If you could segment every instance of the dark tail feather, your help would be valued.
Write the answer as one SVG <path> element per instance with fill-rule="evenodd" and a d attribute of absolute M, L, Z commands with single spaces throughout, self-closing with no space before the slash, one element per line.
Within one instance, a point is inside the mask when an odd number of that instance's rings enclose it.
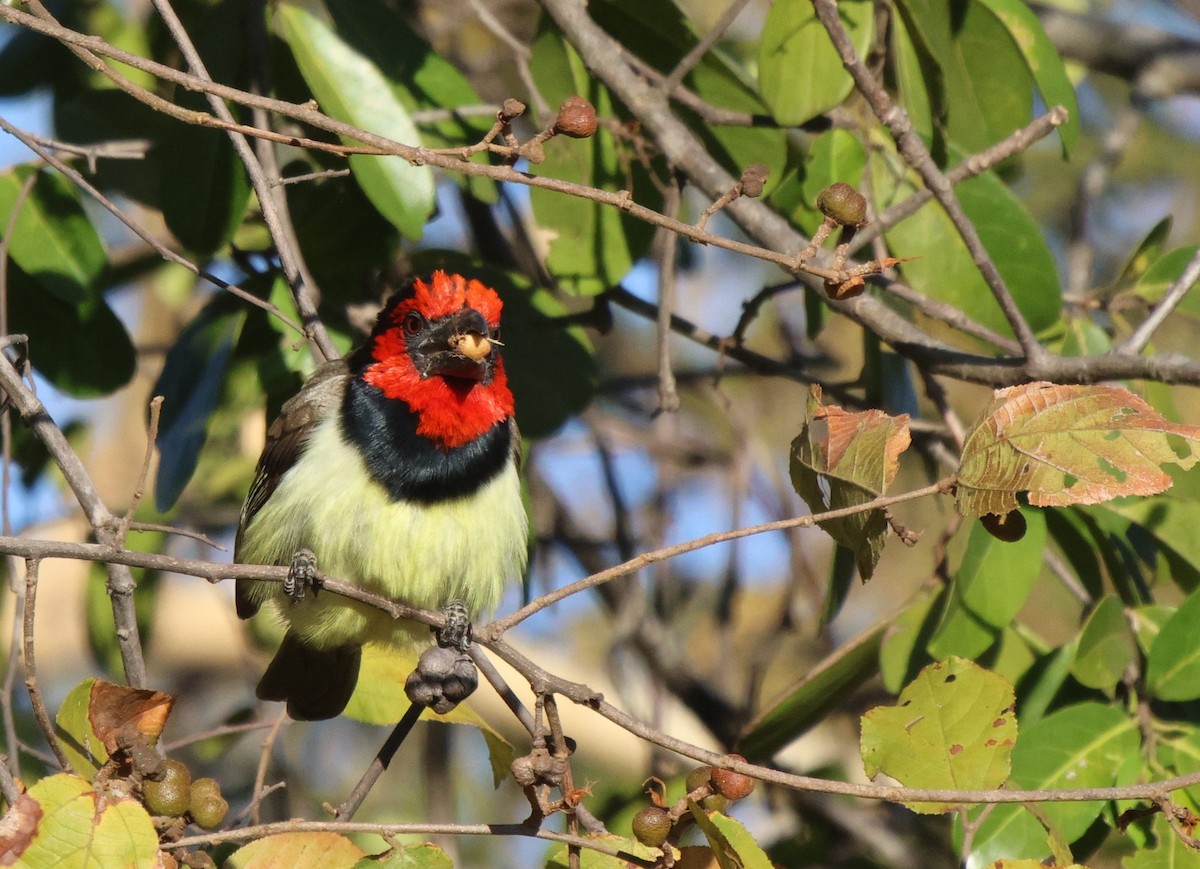
<path fill-rule="evenodd" d="M 307 721 L 329 719 L 344 711 L 356 685 L 361 659 L 361 646 L 344 646 L 331 649 L 318 649 L 306 644 L 289 632 L 257 686 L 257 696 L 263 700 L 286 701 L 288 715 L 295 720 Z"/>

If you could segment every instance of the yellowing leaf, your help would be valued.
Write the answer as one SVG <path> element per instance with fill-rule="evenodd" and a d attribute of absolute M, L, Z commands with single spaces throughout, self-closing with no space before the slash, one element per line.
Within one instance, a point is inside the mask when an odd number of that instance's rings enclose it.
<path fill-rule="evenodd" d="M 85 780 L 74 775 L 61 774 L 42 779 L 33 786 L 20 804 L 27 817 L 38 819 L 36 828 L 22 836 L 19 865 L 30 867 L 54 866 L 60 869 L 102 869 L 119 866 L 134 869 L 149 869 L 157 865 L 158 838 L 149 815 L 140 803 L 131 799 L 104 798 Z M 36 809 L 25 800 L 36 800 Z"/>
<path fill-rule="evenodd" d="M 997 390 L 993 399 L 966 438 L 958 476 L 957 502 L 961 512 L 969 516 L 1007 513 L 1017 508 L 1016 492 L 1028 492 L 1029 503 L 1042 507 L 1097 503 L 1121 496 L 1158 494 L 1170 487 L 1172 479 L 1160 466 L 1172 462 L 1189 469 L 1199 458 L 1200 427 L 1171 423 L 1138 396 L 1116 386 L 1055 385 L 1043 381 Z"/>
<path fill-rule="evenodd" d="M 352 869 L 366 855 L 359 847 L 340 834 L 328 832 L 281 833 L 259 839 L 239 849 L 230 856 L 224 866 L 228 869 Z"/>
<path fill-rule="evenodd" d="M 813 385 L 809 398 L 805 426 L 792 444 L 791 471 L 793 486 L 814 513 L 864 504 L 882 495 L 897 472 L 899 454 L 909 446 L 908 414 L 892 417 L 880 411 L 849 412 L 837 406 L 821 406 L 821 388 Z M 876 509 L 818 523 L 833 539 L 853 553 L 862 579 L 870 578 L 883 549 L 888 529 L 885 511 Z"/>
<path fill-rule="evenodd" d="M 968 660 L 953 657 L 927 666 L 901 693 L 896 706 L 874 708 L 862 717 L 861 748 L 865 771 L 870 778 L 883 773 L 910 787 L 943 789 L 984 789 L 997 787 L 1009 778 L 1012 751 L 1017 735 L 1013 687 L 1002 677 Z M 908 807 L 920 813 L 942 813 L 954 807 L 952 803 L 908 803 Z"/>

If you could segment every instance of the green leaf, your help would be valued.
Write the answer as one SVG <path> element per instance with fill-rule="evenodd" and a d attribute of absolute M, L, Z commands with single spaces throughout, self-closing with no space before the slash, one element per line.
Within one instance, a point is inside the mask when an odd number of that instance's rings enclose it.
<path fill-rule="evenodd" d="M 878 409 L 852 413 L 839 407 L 821 405 L 821 389 L 815 385 L 810 391 L 805 422 L 800 434 L 792 441 L 790 471 L 793 487 L 815 513 L 861 505 L 881 496 L 898 470 L 898 457 L 910 444 L 907 413 L 892 418 Z M 875 509 L 817 523 L 839 544 L 853 551 L 860 574 L 864 580 L 869 579 L 882 553 L 888 531 L 884 510 Z"/>
<path fill-rule="evenodd" d="M 916 32 L 916 40 L 906 18 L 905 4 L 898 4 L 892 20 L 892 55 L 900 104 L 906 110 L 917 132 L 928 142 L 932 142 L 936 128 L 934 122 L 934 102 L 940 103 L 942 88 L 941 71 L 928 48 L 920 42 L 920 31 Z M 939 96 L 936 100 L 931 94 L 931 90 Z"/>
<path fill-rule="evenodd" d="M 1200 614 L 1200 590 L 1191 594 L 1162 627 L 1151 647 L 1147 663 L 1146 686 L 1151 695 L 1162 700 L 1190 700 L 1200 697 L 1200 631 L 1195 630 Z"/>
<path fill-rule="evenodd" d="M 1115 594 L 1105 595 L 1091 612 L 1080 634 L 1071 672 L 1075 679 L 1085 686 L 1100 690 L 1112 698 L 1126 671 L 1136 658 L 1137 648 L 1122 603 Z"/>
<path fill-rule="evenodd" d="M 1017 49 L 1020 53 L 1046 106 L 1062 105 L 1069 113 L 1067 122 L 1058 128 L 1064 157 L 1068 156 L 1076 145 L 1081 127 L 1080 114 L 1073 85 L 1068 76 L 1062 60 L 1034 12 L 1021 0 L 980 0 L 997 18 L 1007 31 Z"/>
<path fill-rule="evenodd" d="M 885 632 L 880 649 L 880 671 L 885 689 L 893 694 L 898 694 L 904 687 L 930 659 L 925 652 L 925 647 L 936 620 L 935 610 L 944 597 L 940 589 L 937 593 L 923 597 L 919 596 L 898 614 L 892 626 Z"/>
<path fill-rule="evenodd" d="M 655 861 L 660 855 L 659 850 L 650 848 L 634 840 L 608 834 L 588 837 L 644 861 Z M 586 847 L 579 851 L 578 866 L 582 869 L 629 869 L 630 862 L 620 856 L 609 855 Z M 577 864 L 572 860 L 571 851 L 565 843 L 554 847 L 548 854 L 545 869 L 572 869 Z"/>
<path fill-rule="evenodd" d="M 164 396 L 158 442 L 160 462 L 155 482 L 155 500 L 159 511 L 166 511 L 177 501 L 194 472 L 207 437 L 209 421 L 220 400 L 232 352 L 245 318 L 245 309 L 231 296 L 219 294 L 187 324 L 169 351 L 152 394 Z"/>
<path fill-rule="evenodd" d="M 1123 858 L 1121 865 L 1124 869 L 1200 869 L 1200 852 L 1186 845 L 1171 828 L 1166 820 L 1159 816 L 1153 822 L 1157 842 L 1154 847 L 1140 849 L 1134 853 Z"/>
<path fill-rule="evenodd" d="M 981 240 L 1031 328 L 1038 331 L 1056 324 L 1061 310 L 1061 292 L 1055 262 L 1036 223 L 1016 196 L 990 171 L 958 185 L 955 190 L 965 212 L 976 227 Z M 1012 335 L 1009 325 L 954 226 L 940 205 L 931 200 L 909 217 L 884 232 L 891 254 L 910 259 L 901 266 L 905 277 L 914 289 L 959 308 L 979 323 L 1001 334 Z M 913 194 L 921 185 L 913 172 L 902 165 L 892 151 L 878 151 L 871 156 L 871 173 L 877 205 L 880 211 Z"/>
<path fill-rule="evenodd" d="M 81 398 L 109 394 L 128 383 L 135 371 L 136 356 L 133 345 L 124 326 L 98 293 L 77 305 L 71 305 L 51 295 L 15 265 L 9 264 L 9 328 L 11 333 L 23 333 L 29 336 L 30 359 L 35 369 L 64 393 Z"/>
<path fill-rule="evenodd" d="M 596 295 L 619 283 L 632 267 L 634 261 L 648 250 L 652 233 L 646 225 L 630 220 L 620 210 L 588 200 L 534 187 L 530 191 L 530 200 L 536 222 L 548 241 L 547 267 L 564 289 L 580 295 Z M 609 190 L 627 189 L 630 178 L 610 132 L 602 127 L 592 138 L 564 141 L 552 140 L 545 149 L 545 161 L 536 167 L 537 174 Z M 608 91 L 587 71 L 577 53 L 547 24 L 533 45 L 532 73 L 545 98 L 555 106 L 568 96 L 579 94 L 590 101 L 601 118 L 614 115 L 614 103 Z M 634 172 L 632 194 L 635 201 L 653 206 L 658 197 L 642 174 Z"/>
<path fill-rule="evenodd" d="M 997 540 L 979 523 L 973 523 L 963 560 L 956 574 L 956 590 L 964 606 L 986 623 L 996 628 L 1007 627 L 1022 608 L 1041 570 L 1047 533 L 1043 511 L 1024 509 L 1020 513 L 1026 519 L 1026 534 L 1019 540 L 1011 543 Z"/>
<path fill-rule="evenodd" d="M 1173 226 L 1173 215 L 1167 215 L 1158 221 L 1146 234 L 1139 243 L 1122 268 L 1114 285 L 1121 287 L 1127 284 L 1141 281 L 1150 266 L 1162 256 Z M 1185 264 L 1188 258 L 1184 258 Z"/>
<path fill-rule="evenodd" d="M 825 188 L 836 182 L 844 182 L 857 190 L 866 167 L 867 151 L 857 137 L 850 132 L 835 128 L 815 138 L 808 152 L 802 187 L 805 203 L 813 212 L 817 211 L 817 198 Z"/>
<path fill-rule="evenodd" d="M 84 779 L 60 773 L 36 782 L 18 804 L 20 813 L 34 819 L 28 838 L 19 843 L 6 840 L 10 856 L 15 849 L 19 855 L 19 866 L 32 868 L 53 867 L 57 869 L 106 869 L 117 866 L 150 869 L 158 865 L 158 837 L 149 815 L 140 803 L 132 799 L 103 796 Z"/>
<path fill-rule="evenodd" d="M 453 869 L 453 863 L 449 855 L 440 847 L 427 843 L 395 847 L 383 855 L 365 857 L 355 865 L 353 869 Z"/>
<path fill-rule="evenodd" d="M 1031 725 L 1025 725 L 1012 755 L 1012 784 L 1025 789 L 1042 788 L 1048 789 L 1106 787 L 1121 783 L 1117 775 L 1128 758 L 1138 751 L 1139 739 L 1136 722 L 1121 709 L 1097 703 L 1084 703 L 1062 709 Z M 986 866 L 1001 858 L 1039 858 L 1051 855 L 1051 847 L 1040 824 L 1021 806 L 1001 805 L 989 814 L 976 833 L 970 859 L 971 865 Z M 1084 834 L 1105 806 L 1103 802 L 1066 801 L 1039 804 L 1038 810 L 1067 844 Z"/>
<path fill-rule="evenodd" d="M 543 438 L 556 430 L 570 417 L 585 408 L 597 389 L 598 375 L 592 345 L 583 328 L 558 322 L 569 313 L 549 291 L 534 287 L 521 275 L 478 263 L 457 252 L 427 249 L 413 255 L 411 259 L 415 273 L 427 274 L 438 268 L 473 276 L 495 289 L 503 301 L 502 328 L 505 344 L 502 355 L 516 405 L 516 415 L 523 437 Z"/>
<path fill-rule="evenodd" d="M 759 51 L 759 82 L 762 95 L 777 121 L 784 126 L 797 126 L 838 105 L 849 95 L 853 85 L 850 75 L 844 68 L 826 30 L 817 18 L 811 0 L 777 0 L 771 6 L 764 25 Z M 839 14 L 859 55 L 863 56 L 873 37 L 874 13 L 872 4 L 858 0 L 847 0 L 838 4 Z"/>
<path fill-rule="evenodd" d="M 0 235 L 4 231 L 16 207 L 21 206 L 9 242 L 9 254 L 22 270 L 56 298 L 70 305 L 80 305 L 96 297 L 97 281 L 107 265 L 107 254 L 98 234 L 82 208 L 76 188 L 55 172 L 39 172 L 28 195 L 22 201 L 20 193 L 33 171 L 26 165 L 0 173 Z"/>
<path fill-rule="evenodd" d="M 883 638 L 900 616 L 886 618 L 839 647 L 778 698 L 767 705 L 749 725 L 738 741 L 738 750 L 749 759 L 766 759 L 824 719 L 831 709 L 840 706 L 855 689 L 879 670 L 879 655 Z M 932 597 L 931 592 L 923 592 L 903 613 L 911 612 Z"/>
<path fill-rule="evenodd" d="M 60 706 L 55 719 L 55 732 L 63 749 L 75 772 L 89 779 L 107 762 L 109 756 L 101 738 L 96 734 L 89 716 L 92 687 L 98 681 L 90 677 L 73 687 Z"/>
<path fill-rule="evenodd" d="M 873 708 L 862 717 L 861 747 L 865 772 L 870 779 L 883 772 L 908 787 L 925 788 L 983 789 L 999 787 L 1009 776 L 1010 757 L 1017 734 L 1013 687 L 1004 679 L 965 659 L 952 658 L 927 666 L 901 694 L 896 706 Z M 943 813 L 955 807 L 950 803 L 905 803 L 909 808 L 922 813 Z"/>
<path fill-rule="evenodd" d="M 1162 299 L 1166 289 L 1178 279 L 1188 264 L 1200 249 L 1200 245 L 1191 245 L 1174 249 L 1158 257 L 1144 272 L 1138 280 L 1132 292 L 1149 303 L 1156 303 Z M 1187 293 L 1177 309 L 1177 313 L 1185 313 L 1192 317 L 1200 317 L 1200 300 L 1195 299 L 1195 293 Z"/>
<path fill-rule="evenodd" d="M 281 35 L 290 47 L 303 76 L 326 115 L 413 147 L 422 143 L 399 90 L 399 81 L 388 77 L 383 70 L 387 55 L 377 53 L 386 45 L 385 36 L 391 30 L 377 31 L 378 16 L 366 11 L 351 32 L 340 29 L 355 22 L 355 16 L 339 16 L 337 28 L 326 6 L 319 0 L 285 0 L 277 5 L 275 13 Z M 430 167 L 412 165 L 398 157 L 351 155 L 349 161 L 353 175 L 375 207 L 409 239 L 419 239 L 435 204 L 435 181 Z"/>
<path fill-rule="evenodd" d="M 736 820 L 718 812 L 707 812 L 693 801 L 689 801 L 688 806 L 692 818 L 707 840 L 715 856 L 720 869 L 771 869 L 774 865 L 746 828 Z"/>
<path fill-rule="evenodd" d="M 305 832 L 277 834 L 258 839 L 234 852 L 223 865 L 227 869 L 273 869 L 286 866 L 290 869 L 355 869 L 366 855 L 358 846 L 340 834 L 328 832 Z"/>

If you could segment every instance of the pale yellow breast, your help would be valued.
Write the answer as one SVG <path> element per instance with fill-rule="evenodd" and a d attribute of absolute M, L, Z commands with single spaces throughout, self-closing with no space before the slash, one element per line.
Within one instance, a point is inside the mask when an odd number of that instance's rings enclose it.
<path fill-rule="evenodd" d="M 506 583 L 520 576 L 525 564 L 527 524 L 516 467 L 511 463 L 474 495 L 430 505 L 390 501 L 384 488 L 370 479 L 360 455 L 343 441 L 336 416 L 321 423 L 311 437 L 307 450 L 244 530 L 241 552 L 244 560 L 257 563 L 289 564 L 296 550 L 307 547 L 315 553 L 319 571 L 416 606 L 438 609 L 454 597 L 464 601 L 473 616 L 495 607 Z M 284 600 L 278 585 L 263 586 L 263 597 L 275 600 L 280 614 L 295 632 L 319 647 L 378 640 L 400 642 L 411 634 L 426 636 L 426 629 L 395 623 L 377 610 L 329 594 L 310 596 L 296 606 Z"/>

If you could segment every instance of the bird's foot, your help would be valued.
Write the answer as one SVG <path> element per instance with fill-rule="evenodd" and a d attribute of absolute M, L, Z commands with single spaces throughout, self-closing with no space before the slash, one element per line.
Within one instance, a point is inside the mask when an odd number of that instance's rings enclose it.
<path fill-rule="evenodd" d="M 465 602 L 456 598 L 446 604 L 443 611 L 446 621 L 444 627 L 435 631 L 438 644 L 441 648 L 454 649 L 465 653 L 471 645 L 471 624 L 468 611 Z"/>
<path fill-rule="evenodd" d="M 315 555 L 311 550 L 304 548 L 294 553 L 288 574 L 283 583 L 283 590 L 285 594 L 293 604 L 299 603 L 311 587 L 315 594 L 317 571 L 317 563 Z"/>
<path fill-rule="evenodd" d="M 406 680 L 405 693 L 412 703 L 431 708 L 439 714 L 446 714 L 475 691 L 478 684 L 478 672 L 470 657 L 463 652 L 440 646 L 432 646 L 421 654 L 417 667 Z"/>

